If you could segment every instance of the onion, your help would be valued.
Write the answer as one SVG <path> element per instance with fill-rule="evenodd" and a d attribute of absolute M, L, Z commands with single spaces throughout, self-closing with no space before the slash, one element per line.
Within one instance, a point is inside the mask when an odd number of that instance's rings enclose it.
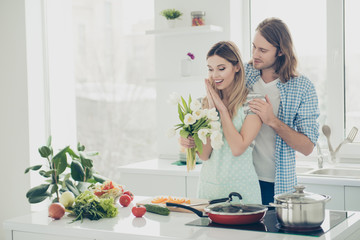
<path fill-rule="evenodd" d="M 73 193 L 69 191 L 67 191 L 63 193 L 62 194 L 60 197 L 59 202 L 66 208 L 68 208 L 72 206 L 75 200 L 75 197 Z"/>
<path fill-rule="evenodd" d="M 63 217 L 65 213 L 65 207 L 60 203 L 52 203 L 49 207 L 48 211 L 49 215 L 49 217 L 53 218 L 53 219 L 57 220 Z"/>

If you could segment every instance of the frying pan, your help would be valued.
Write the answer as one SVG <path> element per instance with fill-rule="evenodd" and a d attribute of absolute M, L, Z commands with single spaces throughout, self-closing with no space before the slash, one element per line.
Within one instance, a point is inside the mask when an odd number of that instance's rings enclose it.
<path fill-rule="evenodd" d="M 261 205 L 255 204 L 249 204 L 231 203 L 233 196 L 237 196 L 241 201 L 242 197 L 239 193 L 231 192 L 227 201 L 213 204 L 211 204 L 204 209 L 205 213 L 201 211 L 186 205 L 179 204 L 173 203 L 166 203 L 167 206 L 180 207 L 192 211 L 200 217 L 208 217 L 211 221 L 219 224 L 232 225 L 242 225 L 255 223 L 261 221 L 264 217 L 268 209 L 267 207 Z"/>

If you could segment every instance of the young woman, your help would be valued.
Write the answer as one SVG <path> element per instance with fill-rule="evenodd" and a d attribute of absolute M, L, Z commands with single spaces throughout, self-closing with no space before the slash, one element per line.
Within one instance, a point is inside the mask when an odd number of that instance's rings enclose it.
<path fill-rule="evenodd" d="M 211 147 L 210 138 L 204 146 L 202 154 L 198 154 L 199 158 L 204 161 L 199 179 L 198 194 L 198 198 L 213 199 L 227 197 L 230 192 L 237 192 L 242 195 L 244 203 L 261 203 L 261 196 L 258 178 L 252 160 L 252 152 L 253 148 L 252 143 L 260 129 L 262 124 L 260 117 L 250 112 L 246 103 L 249 99 L 249 94 L 245 84 L 244 68 L 239 51 L 234 43 L 221 41 L 215 44 L 210 50 L 207 55 L 207 62 L 209 74 L 205 82 L 207 95 L 203 100 L 203 106 L 206 108 L 216 108 L 219 114 L 221 123 L 224 143 L 220 149 L 216 150 Z M 183 147 L 188 148 L 194 147 L 194 140 L 190 137 L 180 139 L 180 143 Z"/>

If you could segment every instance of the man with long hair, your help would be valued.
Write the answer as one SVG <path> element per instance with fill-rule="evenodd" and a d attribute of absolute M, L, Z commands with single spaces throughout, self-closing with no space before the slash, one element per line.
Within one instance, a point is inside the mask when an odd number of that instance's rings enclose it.
<path fill-rule="evenodd" d="M 307 156 L 313 151 L 319 136 L 317 119 L 319 115 L 318 100 L 315 88 L 310 80 L 297 72 L 297 60 L 289 30 L 285 23 L 276 18 L 267 18 L 258 25 L 253 41 L 252 58 L 250 62 L 244 65 L 247 82 L 247 88 L 254 92 L 265 95 L 266 101 L 255 99 L 250 102 L 250 109 L 261 118 L 263 124 L 259 133 L 256 138 L 256 143 L 253 153 L 254 164 L 259 178 L 263 204 L 267 204 L 274 200 L 274 195 L 292 191 L 297 182 L 295 167 L 295 150 Z"/>

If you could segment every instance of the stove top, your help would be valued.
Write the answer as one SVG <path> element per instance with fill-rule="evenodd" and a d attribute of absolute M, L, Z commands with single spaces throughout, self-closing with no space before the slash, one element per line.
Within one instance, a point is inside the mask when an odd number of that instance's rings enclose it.
<path fill-rule="evenodd" d="M 276 217 L 276 210 L 268 210 L 263 220 L 257 223 L 245 225 L 226 225 L 214 223 L 208 218 L 200 218 L 186 224 L 185 225 L 206 227 L 225 228 L 242 230 L 257 231 L 277 233 L 292 234 L 296 235 L 313 236 L 318 237 L 322 235 L 327 232 L 346 219 L 352 215 L 345 211 L 341 211 L 325 210 L 325 216 L 324 221 L 320 227 L 315 229 L 309 230 L 297 230 L 285 228 L 281 226 Z"/>

